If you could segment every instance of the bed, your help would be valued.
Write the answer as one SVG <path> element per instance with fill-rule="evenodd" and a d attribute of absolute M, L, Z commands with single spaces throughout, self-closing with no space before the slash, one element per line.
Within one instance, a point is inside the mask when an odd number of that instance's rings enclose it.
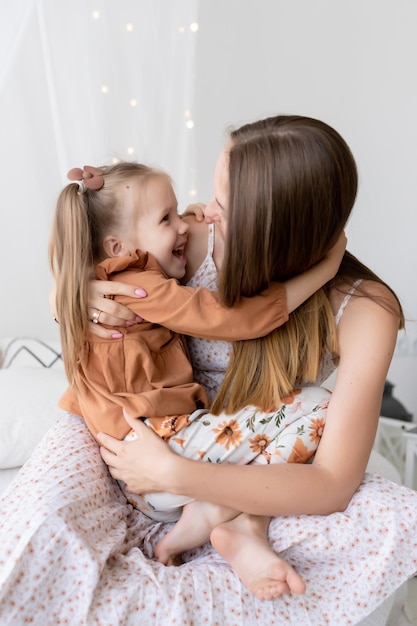
<path fill-rule="evenodd" d="M 57 409 L 57 400 L 67 385 L 58 343 L 23 337 L 1 340 L 2 368 L 0 372 L 0 401 L 2 408 L 0 424 L 0 490 L 4 491 L 22 465 L 26 465 L 6 495 L 8 510 L 21 506 L 22 499 L 36 514 L 30 523 L 42 529 L 42 534 L 50 539 L 49 554 L 60 552 L 59 562 L 51 560 L 41 584 L 36 587 L 36 607 L 39 623 L 53 626 L 65 617 L 76 625 L 124 626 L 140 624 L 183 625 L 218 624 L 237 625 L 313 625 L 359 624 L 363 626 L 397 626 L 399 613 L 405 601 L 405 586 L 398 587 L 395 580 L 399 570 L 404 581 L 417 570 L 417 503 L 414 511 L 408 507 L 408 490 L 398 484 L 399 503 L 403 498 L 404 506 L 389 512 L 399 533 L 383 539 L 376 520 L 375 531 L 369 539 L 378 542 L 377 551 L 386 550 L 387 567 L 380 580 L 373 586 L 374 596 L 334 598 L 338 618 L 328 613 L 328 604 L 322 605 L 323 586 L 332 586 L 332 580 L 320 580 L 320 573 L 311 578 L 306 602 L 288 596 L 272 603 L 259 602 L 244 589 L 230 567 L 207 545 L 186 554 L 184 565 L 178 568 L 167 568 L 151 559 L 156 541 L 166 530 L 166 525 L 153 522 L 128 506 L 122 494 L 98 458 L 95 443 L 80 420 L 65 415 Z M 329 559 L 333 577 L 350 587 L 350 572 L 339 570 L 338 562 L 340 545 L 331 539 L 338 526 L 351 523 L 355 516 L 355 497 L 347 514 L 338 514 L 337 525 L 329 527 L 326 516 L 298 516 L 295 526 L 283 517 L 271 524 L 270 540 L 275 550 L 302 569 L 308 581 L 311 570 L 320 571 L 320 554 L 329 579 Z M 33 615 L 32 580 L 20 585 L 24 593 L 17 602 L 15 581 L 24 577 L 33 561 L 33 546 L 19 548 L 19 539 L 26 530 L 15 525 L 7 530 L 16 535 L 16 570 L 3 587 L 3 595 L 0 599 L 0 621 L 3 626 L 24 624 Z M 34 450 L 42 436 L 51 439 L 56 447 L 72 445 L 72 466 L 67 469 L 69 482 L 58 481 L 45 492 L 38 492 L 38 484 L 31 471 L 31 454 L 37 467 L 51 468 L 56 461 L 41 446 Z M 400 478 L 395 468 L 374 450 L 363 485 L 384 481 L 383 476 L 399 484 Z M 59 501 L 65 499 L 72 473 L 82 471 L 92 485 L 89 498 L 83 489 L 72 495 L 71 506 L 62 506 L 51 521 L 45 513 Z M 386 507 L 382 490 L 380 501 L 369 503 L 375 514 Z M 376 576 L 371 563 L 363 563 L 363 577 Z M 57 426 L 59 420 L 68 420 L 65 437 L 71 434 L 69 443 Z M 59 545 L 63 531 L 73 538 L 68 545 Z M 411 555 L 407 543 L 410 537 L 414 542 Z M 82 567 L 85 574 L 80 588 L 80 571 Z M 355 554 L 354 536 L 349 550 Z M 44 569 L 48 558 L 45 550 L 45 563 L 38 566 Z M 82 607 L 82 614 L 73 607 Z"/>

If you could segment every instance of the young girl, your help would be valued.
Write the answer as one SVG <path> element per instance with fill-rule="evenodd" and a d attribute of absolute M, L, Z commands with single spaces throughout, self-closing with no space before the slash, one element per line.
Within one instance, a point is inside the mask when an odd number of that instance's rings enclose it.
<path fill-rule="evenodd" d="M 183 450 L 190 458 L 199 459 L 204 446 L 206 460 L 248 463 L 292 423 L 297 432 L 304 426 L 306 454 L 300 461 L 307 460 L 315 451 L 318 439 L 314 434 L 323 426 L 329 393 L 322 389 L 299 391 L 296 402 L 280 403 L 266 414 L 255 407 L 232 423 L 221 414 L 208 415 L 206 394 L 202 386 L 194 382 L 186 348 L 181 332 L 217 339 L 243 339 L 265 334 L 287 320 L 286 299 L 290 311 L 335 273 L 344 247 L 343 236 L 327 259 L 301 277 L 273 285 L 259 297 L 243 299 L 235 308 L 220 307 L 217 295 L 203 288 L 195 289 L 178 285 L 178 280 L 184 276 L 186 265 L 185 249 L 189 227 L 177 213 L 177 202 L 169 177 L 164 173 L 137 163 L 120 163 L 113 166 L 70 170 L 68 177 L 76 182 L 65 187 L 58 199 L 50 245 L 50 258 L 56 281 L 56 303 L 65 367 L 71 385 L 59 405 L 70 413 L 83 417 L 93 435 L 102 430 L 118 438 L 132 438 L 123 411 L 146 422 L 177 451 Z M 118 329 L 119 339 L 102 340 L 87 331 L 86 298 L 91 265 L 95 265 L 95 275 L 100 279 L 118 280 L 133 285 L 139 280 L 150 296 L 145 299 L 123 299 L 124 304 L 134 308 L 147 321 Z M 145 499 L 130 493 L 130 501 L 156 520 L 177 519 L 180 508 L 191 499 L 156 494 Z M 188 547 L 194 547 L 193 540 L 189 539 Z M 209 539 L 207 530 L 201 539 Z"/>

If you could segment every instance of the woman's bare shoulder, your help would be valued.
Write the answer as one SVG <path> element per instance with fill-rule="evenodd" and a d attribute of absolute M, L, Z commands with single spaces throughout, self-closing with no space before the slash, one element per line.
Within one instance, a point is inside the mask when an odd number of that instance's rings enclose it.
<path fill-rule="evenodd" d="M 346 306 L 350 308 L 359 306 L 364 297 L 368 302 L 372 301 L 386 309 L 390 310 L 393 314 L 401 315 L 399 302 L 392 291 L 383 283 L 373 280 L 365 279 L 355 286 L 352 282 L 344 282 L 331 289 L 329 296 L 332 308 L 336 315 L 345 298 L 349 297 Z"/>

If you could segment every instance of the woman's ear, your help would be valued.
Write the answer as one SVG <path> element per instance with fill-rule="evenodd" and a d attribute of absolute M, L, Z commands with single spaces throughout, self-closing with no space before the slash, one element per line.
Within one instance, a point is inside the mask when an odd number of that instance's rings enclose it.
<path fill-rule="evenodd" d="M 103 242 L 103 248 L 107 256 L 111 258 L 116 257 L 124 256 L 129 253 L 122 241 L 116 237 L 110 235 L 105 238 Z"/>

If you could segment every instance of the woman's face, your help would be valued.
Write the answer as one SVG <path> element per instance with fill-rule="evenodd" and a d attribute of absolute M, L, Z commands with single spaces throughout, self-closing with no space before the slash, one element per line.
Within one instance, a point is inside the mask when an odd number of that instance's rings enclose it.
<path fill-rule="evenodd" d="M 221 236 L 224 238 L 226 231 L 229 188 L 228 161 L 229 163 L 229 150 L 227 145 L 219 156 L 214 173 L 214 196 L 207 205 L 205 211 L 206 222 L 210 223 L 214 222 Z"/>

